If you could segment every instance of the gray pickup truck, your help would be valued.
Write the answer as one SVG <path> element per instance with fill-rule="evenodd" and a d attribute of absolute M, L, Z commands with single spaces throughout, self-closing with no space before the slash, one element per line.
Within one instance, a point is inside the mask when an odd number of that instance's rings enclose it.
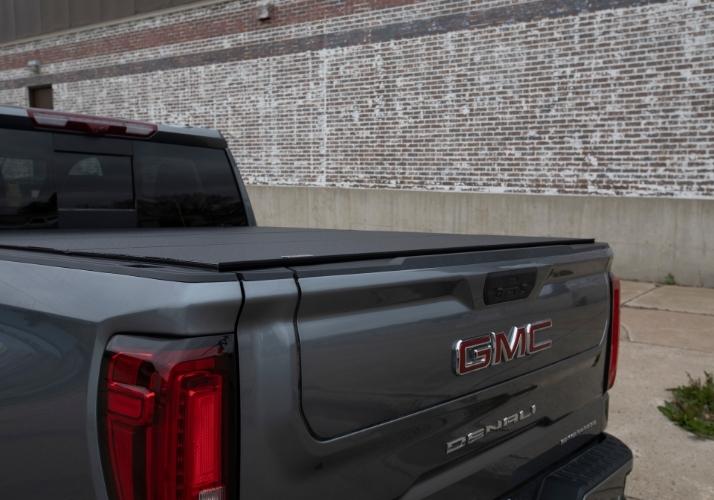
<path fill-rule="evenodd" d="M 612 253 L 607 244 L 577 239 L 274 228 L 257 226 L 235 163 L 218 131 L 6 107 L 0 109 L 0 497 L 5 500 L 100 500 L 455 499 L 621 499 L 632 464 L 631 450 L 604 431 L 608 416 L 608 394 L 616 375 L 619 329 L 619 282 L 610 273 Z"/>

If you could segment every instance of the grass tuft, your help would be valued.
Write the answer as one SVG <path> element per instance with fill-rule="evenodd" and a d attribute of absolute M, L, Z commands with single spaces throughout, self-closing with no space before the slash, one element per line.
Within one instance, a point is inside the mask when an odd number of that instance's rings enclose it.
<path fill-rule="evenodd" d="M 665 277 L 662 282 L 662 284 L 667 285 L 676 285 L 676 281 L 674 276 L 670 273 L 668 273 Z"/>
<path fill-rule="evenodd" d="M 704 382 L 700 378 L 694 379 L 688 374 L 689 383 L 669 390 L 673 396 L 673 400 L 667 402 L 658 408 L 663 414 L 675 423 L 702 438 L 714 439 L 714 374 L 704 371 Z"/>

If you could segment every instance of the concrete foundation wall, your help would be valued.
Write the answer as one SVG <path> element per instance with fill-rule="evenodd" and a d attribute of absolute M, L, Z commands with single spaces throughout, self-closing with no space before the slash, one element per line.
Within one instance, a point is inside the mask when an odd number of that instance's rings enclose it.
<path fill-rule="evenodd" d="M 714 200 L 691 200 L 683 199 L 529 195 L 298 187 L 248 186 L 259 225 L 444 232 L 590 237 L 610 243 L 615 253 L 614 271 L 622 278 L 660 282 L 670 272 L 679 284 L 714 287 Z"/>

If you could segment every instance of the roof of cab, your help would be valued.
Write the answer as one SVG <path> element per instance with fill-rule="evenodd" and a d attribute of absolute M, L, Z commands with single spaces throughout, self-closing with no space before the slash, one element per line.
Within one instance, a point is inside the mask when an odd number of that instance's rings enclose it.
<path fill-rule="evenodd" d="M 105 135 L 109 137 L 128 138 L 135 140 L 143 140 L 222 149 L 226 148 L 227 144 L 221 133 L 215 129 L 195 127 L 186 125 L 152 124 L 146 123 L 157 130 L 151 135 L 146 137 L 124 136 L 111 133 L 106 135 L 100 132 L 84 133 L 84 135 Z M 59 116 L 66 116 L 78 121 L 86 120 L 137 123 L 133 120 L 128 120 L 109 117 L 103 117 L 52 110 L 47 110 L 5 105 L 0 105 L 0 128 L 9 128 L 13 129 L 50 131 L 56 133 L 80 134 L 84 132 L 56 127 L 49 127 L 39 124 L 31 115 L 44 113 Z"/>

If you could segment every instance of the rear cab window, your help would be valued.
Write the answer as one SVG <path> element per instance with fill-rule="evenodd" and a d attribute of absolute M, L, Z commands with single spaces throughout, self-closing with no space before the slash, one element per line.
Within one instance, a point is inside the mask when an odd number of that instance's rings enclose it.
<path fill-rule="evenodd" d="M 134 145 L 134 164 L 136 196 L 140 227 L 219 226 L 246 225 L 245 213 L 233 171 L 223 150 L 143 142 Z"/>
<path fill-rule="evenodd" d="M 225 150 L 134 140 L 72 136 L 69 142 L 65 133 L 58 141 L 55 133 L 48 132 L 0 129 L 0 228 L 157 227 L 244 226 L 249 223 L 234 171 Z"/>

